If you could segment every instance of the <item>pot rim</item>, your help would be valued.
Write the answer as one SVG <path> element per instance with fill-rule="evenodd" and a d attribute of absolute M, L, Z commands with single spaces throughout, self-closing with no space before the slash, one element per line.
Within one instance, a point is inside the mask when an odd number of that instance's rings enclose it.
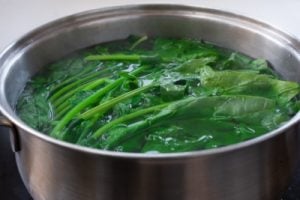
<path fill-rule="evenodd" d="M 289 33 L 283 32 L 275 27 L 261 21 L 247 17 L 243 15 L 222 10 L 203 7 L 179 4 L 134 4 L 130 5 L 115 6 L 103 8 L 84 11 L 63 17 L 49 22 L 30 31 L 6 47 L 0 54 L 0 61 L 5 61 L 6 57 L 9 57 L 11 52 L 21 44 L 25 45 L 20 47 L 22 49 L 26 48 L 26 43 L 32 36 L 35 36 L 42 32 L 65 24 L 73 20 L 79 20 L 99 14 L 103 14 L 103 17 L 108 17 L 113 13 L 115 13 L 133 10 L 139 11 L 161 9 L 170 11 L 173 10 L 187 11 L 189 12 L 193 11 L 202 13 L 218 15 L 218 16 L 230 18 L 232 20 L 237 19 L 253 25 L 259 26 L 271 32 L 282 39 L 288 41 L 288 42 L 299 58 L 300 58 L 300 42 L 296 37 Z M 202 156 L 207 156 L 213 154 L 219 154 L 228 153 L 256 145 L 283 133 L 300 121 L 300 111 L 288 121 L 278 128 L 262 135 L 249 140 L 226 146 L 212 149 L 193 151 L 178 153 L 160 153 L 156 154 L 140 153 L 117 152 L 104 150 L 81 146 L 55 139 L 28 126 L 17 117 L 3 105 L 3 101 L 8 105 L 6 98 L 0 96 L 0 112 L 14 124 L 19 128 L 49 143 L 80 152 L 103 156 L 140 159 L 171 159 L 190 158 Z M 0 92 L 3 95 L 5 78 L 3 78 L 7 71 L 6 67 L 0 67 Z"/>

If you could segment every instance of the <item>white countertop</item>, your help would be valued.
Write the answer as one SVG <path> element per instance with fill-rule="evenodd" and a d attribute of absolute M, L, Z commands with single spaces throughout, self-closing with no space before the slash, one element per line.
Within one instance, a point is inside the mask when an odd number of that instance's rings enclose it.
<path fill-rule="evenodd" d="M 300 39 L 300 0 L 251 0 L 179 0 L 99 0 L 0 0 L 0 50 L 27 32 L 43 24 L 55 19 L 68 15 L 87 10 L 118 5 L 131 4 L 160 3 L 179 4 L 194 5 L 204 7 L 214 8 L 234 12 L 254 18 L 268 23 L 291 34 Z"/>

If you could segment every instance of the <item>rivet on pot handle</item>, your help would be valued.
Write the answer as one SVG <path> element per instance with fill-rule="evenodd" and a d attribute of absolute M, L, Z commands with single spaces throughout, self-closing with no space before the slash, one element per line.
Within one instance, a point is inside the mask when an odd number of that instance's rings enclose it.
<path fill-rule="evenodd" d="M 14 124 L 4 117 L 0 115 L 0 126 L 4 126 L 9 128 L 10 130 L 10 139 L 11 145 L 13 152 L 17 152 L 20 151 L 20 146 L 18 133 L 16 128 Z"/>

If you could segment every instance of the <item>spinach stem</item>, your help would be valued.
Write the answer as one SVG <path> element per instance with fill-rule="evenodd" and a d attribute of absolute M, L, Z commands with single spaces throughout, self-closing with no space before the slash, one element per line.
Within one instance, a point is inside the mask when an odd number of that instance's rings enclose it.
<path fill-rule="evenodd" d="M 84 100 L 71 109 L 59 122 L 54 128 L 52 132 L 51 131 L 51 135 L 58 136 L 59 133 L 64 127 L 66 125 L 81 111 L 88 106 L 92 104 L 107 93 L 108 92 L 115 87 L 119 86 L 124 80 L 126 78 L 119 78 L 114 82 L 110 84 L 109 84 L 97 92 L 92 95 L 88 97 Z"/>
<path fill-rule="evenodd" d="M 64 116 L 64 113 L 65 115 L 68 111 L 69 110 L 72 108 L 71 105 L 64 105 L 64 107 L 59 107 L 61 108 L 56 109 L 55 114 L 55 119 L 59 119 Z"/>
<path fill-rule="evenodd" d="M 154 106 L 140 110 L 137 111 L 123 116 L 112 121 L 106 124 L 97 130 L 95 132 L 92 137 L 97 138 L 98 138 L 108 130 L 114 126 L 121 123 L 132 120 L 133 119 L 146 114 L 158 111 L 163 108 L 167 106 L 170 103 L 164 103 L 166 104 L 162 104 Z"/>
<path fill-rule="evenodd" d="M 55 137 L 58 137 L 65 126 L 80 112 L 87 107 L 96 102 L 107 93 L 111 90 L 121 85 L 126 78 L 122 77 L 107 85 L 92 95 L 88 97 L 82 101 L 74 107 L 68 112 L 63 117 L 57 124 L 54 128 L 50 134 L 51 135 Z M 140 67 L 130 73 L 131 75 L 135 75 L 141 72 L 146 68 L 144 67 Z"/>
<path fill-rule="evenodd" d="M 67 85 L 56 92 L 49 98 L 50 102 L 54 102 L 55 101 L 67 92 L 71 90 L 73 88 L 87 81 L 88 81 L 92 80 L 98 76 L 103 72 L 100 71 L 96 71 L 98 72 L 93 73 L 90 75 L 83 78 L 76 77 L 79 78 L 75 81 Z"/>
<path fill-rule="evenodd" d="M 63 95 L 54 102 L 52 103 L 55 108 L 60 109 L 60 107 L 65 107 L 69 102 L 66 100 L 69 98 L 74 94 L 79 91 L 83 91 L 92 90 L 94 88 L 103 84 L 107 81 L 107 78 L 100 78 L 102 79 L 95 80 L 91 82 L 89 82 L 83 85 L 78 87 L 73 90 L 71 90 L 65 94 Z"/>
<path fill-rule="evenodd" d="M 69 91 L 78 85 L 80 85 L 85 82 L 93 81 L 94 79 L 103 77 L 108 76 L 110 76 L 110 72 L 115 71 L 113 70 L 118 69 L 121 67 L 117 66 L 118 67 L 114 66 L 115 67 L 108 67 L 104 69 L 97 70 L 93 69 L 88 71 L 85 69 L 77 75 L 74 77 L 67 78 L 66 80 L 59 84 L 60 85 L 62 86 L 58 87 L 55 87 L 50 93 L 50 98 L 49 98 L 52 103 L 58 98 L 60 98 L 60 96 L 65 94 L 68 90 Z M 84 73 L 87 72 L 89 73 Z"/>
<path fill-rule="evenodd" d="M 111 54 L 107 55 L 92 55 L 85 57 L 85 60 L 88 61 L 103 61 L 116 60 L 121 61 L 119 60 L 134 61 L 139 61 L 141 57 L 140 55 L 132 54 L 133 55 L 119 54 Z"/>
<path fill-rule="evenodd" d="M 148 39 L 148 36 L 146 35 L 140 38 L 135 42 L 133 44 L 129 49 L 129 50 L 133 50 L 135 48 L 140 44 Z"/>
<path fill-rule="evenodd" d="M 77 79 L 77 77 L 78 77 L 85 74 L 94 69 L 94 66 L 92 69 L 89 67 L 87 67 L 85 68 L 78 73 L 74 75 L 70 76 L 68 76 L 62 79 L 60 83 L 58 83 L 55 87 L 51 89 L 50 94 L 51 97 L 52 95 L 52 94 L 59 90 L 66 85 Z M 76 59 L 72 60 L 70 64 L 69 63 L 68 67 L 72 66 L 73 65 L 71 64 L 76 62 Z"/>
<path fill-rule="evenodd" d="M 104 114 L 107 110 L 111 108 L 118 103 L 131 97 L 146 91 L 154 87 L 154 84 L 149 84 L 151 85 L 144 86 L 128 92 L 114 98 L 109 101 L 104 102 L 104 103 L 97 106 L 79 115 L 79 118 L 88 119 L 96 114 L 100 114 L 98 113 Z"/>
<path fill-rule="evenodd" d="M 95 115 L 84 128 L 82 131 L 81 135 L 80 136 L 76 142 L 76 144 L 81 144 L 82 140 L 89 134 L 87 133 L 90 133 L 92 128 L 94 127 L 96 123 L 99 118 L 99 116 L 97 115 Z"/>
<path fill-rule="evenodd" d="M 160 56 L 156 55 L 143 55 L 133 54 L 129 55 L 125 54 L 110 54 L 108 55 L 92 55 L 85 57 L 85 60 L 88 61 L 134 61 L 146 64 L 149 63 L 155 63 L 164 62 L 164 61 Z"/>

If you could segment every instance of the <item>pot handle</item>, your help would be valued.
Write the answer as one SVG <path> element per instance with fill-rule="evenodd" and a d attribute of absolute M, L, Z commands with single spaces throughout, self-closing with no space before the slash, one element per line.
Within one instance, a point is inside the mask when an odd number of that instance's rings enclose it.
<path fill-rule="evenodd" d="M 7 119 L 1 115 L 1 112 L 0 114 L 0 126 L 4 126 L 10 129 L 10 139 L 11 145 L 13 152 L 17 152 L 20 151 L 20 147 L 19 138 L 16 126 L 11 122 Z"/>

